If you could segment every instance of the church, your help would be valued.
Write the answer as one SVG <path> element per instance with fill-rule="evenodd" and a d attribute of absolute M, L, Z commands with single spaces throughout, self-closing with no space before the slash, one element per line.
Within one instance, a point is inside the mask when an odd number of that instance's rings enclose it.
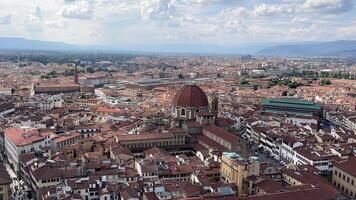
<path fill-rule="evenodd" d="M 182 87 L 176 94 L 173 101 L 172 111 L 172 115 L 175 125 L 181 127 L 185 123 L 194 120 L 196 120 L 197 116 L 202 114 L 209 115 L 209 120 L 213 120 L 217 119 L 218 115 L 218 96 L 215 94 L 209 96 L 209 101 L 207 96 L 202 89 L 193 83 L 191 83 Z"/>

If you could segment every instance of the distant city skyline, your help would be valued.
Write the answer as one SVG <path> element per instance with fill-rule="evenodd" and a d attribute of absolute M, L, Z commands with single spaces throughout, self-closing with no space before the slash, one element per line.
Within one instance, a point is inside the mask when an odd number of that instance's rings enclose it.
<path fill-rule="evenodd" d="M 8 0 L 0 0 L 0 7 L 2 11 L 0 15 L 0 37 L 19 37 L 31 39 L 50 41 L 57 41 L 75 44 L 117 46 L 128 48 L 152 45 L 187 44 L 198 44 L 235 45 L 257 44 L 271 42 L 327 41 L 345 39 L 356 39 L 356 14 L 353 0 L 273 0 L 269 1 L 253 0 L 121 0 L 40 0 L 29 1 L 19 0 L 14 1 Z"/>

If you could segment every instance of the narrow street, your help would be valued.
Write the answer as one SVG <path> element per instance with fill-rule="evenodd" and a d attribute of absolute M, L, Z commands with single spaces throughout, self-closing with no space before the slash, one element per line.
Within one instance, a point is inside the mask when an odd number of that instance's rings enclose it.
<path fill-rule="evenodd" d="M 23 181 L 21 180 L 19 181 L 16 174 L 11 168 L 8 163 L 4 160 L 3 156 L 0 153 L 1 161 L 4 165 L 5 165 L 6 169 L 10 176 L 12 180 L 12 184 L 10 185 L 11 191 L 11 198 L 9 199 L 16 200 L 29 200 L 27 197 L 26 187 Z"/>

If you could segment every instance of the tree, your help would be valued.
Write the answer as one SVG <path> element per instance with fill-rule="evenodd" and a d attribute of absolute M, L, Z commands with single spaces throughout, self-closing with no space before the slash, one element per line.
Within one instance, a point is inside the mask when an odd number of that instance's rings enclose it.
<path fill-rule="evenodd" d="M 245 85 L 249 84 L 249 81 L 246 79 L 242 79 L 240 82 L 241 85 Z"/>
<path fill-rule="evenodd" d="M 296 81 L 293 81 L 287 84 L 289 88 L 293 88 L 292 89 L 299 87 L 301 84 L 301 83 Z"/>
<path fill-rule="evenodd" d="M 91 67 L 87 67 L 89 68 L 86 68 L 86 71 L 89 73 L 94 73 L 95 71 L 95 69 Z"/>
<path fill-rule="evenodd" d="M 330 79 L 323 79 L 320 84 L 323 86 L 326 85 L 331 85 L 332 84 Z"/>

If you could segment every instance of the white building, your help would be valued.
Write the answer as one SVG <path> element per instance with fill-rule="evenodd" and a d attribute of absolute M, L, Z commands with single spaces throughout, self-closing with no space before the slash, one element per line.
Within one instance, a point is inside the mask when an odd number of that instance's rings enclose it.
<path fill-rule="evenodd" d="M 5 88 L 6 87 L 0 87 L 0 95 L 12 95 L 14 93 L 14 89 L 12 88 L 7 88 L 9 87 Z"/>
<path fill-rule="evenodd" d="M 54 108 L 62 108 L 63 106 L 64 101 L 63 100 L 60 96 L 51 96 L 50 98 L 46 99 L 46 100 L 39 103 L 39 106 L 41 110 L 50 110 Z"/>
<path fill-rule="evenodd" d="M 0 117 L 5 115 L 8 114 L 15 112 L 15 107 L 13 103 L 1 103 L 0 106 Z"/>
<path fill-rule="evenodd" d="M 5 148 L 5 152 L 7 156 L 9 162 L 13 167 L 16 171 L 18 170 L 19 158 L 21 154 L 33 152 L 38 149 L 42 147 L 50 146 L 51 140 L 54 135 L 53 133 L 49 132 L 40 133 L 37 129 L 30 128 L 26 129 L 20 128 L 8 128 L 4 130 Z"/>

